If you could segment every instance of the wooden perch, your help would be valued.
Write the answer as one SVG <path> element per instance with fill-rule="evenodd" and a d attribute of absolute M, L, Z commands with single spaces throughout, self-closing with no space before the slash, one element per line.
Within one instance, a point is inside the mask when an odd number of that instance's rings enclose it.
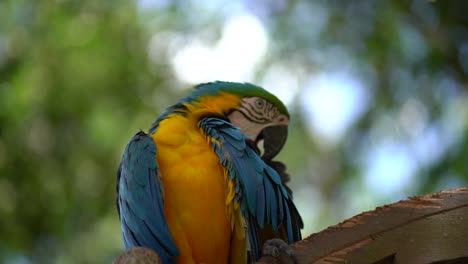
<path fill-rule="evenodd" d="M 437 261 L 446 261 L 440 263 L 468 263 L 468 188 L 464 187 L 440 192 L 433 194 L 415 197 L 360 214 L 339 224 L 326 229 L 294 244 L 293 247 L 300 263 L 394 263 L 433 263 Z M 272 263 L 270 258 L 268 262 L 259 261 L 259 263 Z M 463 262 L 446 262 L 451 260 Z"/>
<path fill-rule="evenodd" d="M 439 264 L 468 263 L 468 188 L 464 187 L 422 196 L 414 197 L 392 204 L 379 207 L 374 210 L 360 214 L 308 237 L 292 245 L 296 253 L 299 263 L 316 263 L 320 264 L 351 263 L 361 264 L 372 263 L 376 264 L 395 263 L 430 263 Z M 289 263 L 270 257 L 264 257 L 257 263 Z M 118 264 L 129 263 L 155 263 L 153 262 L 122 262 Z"/>

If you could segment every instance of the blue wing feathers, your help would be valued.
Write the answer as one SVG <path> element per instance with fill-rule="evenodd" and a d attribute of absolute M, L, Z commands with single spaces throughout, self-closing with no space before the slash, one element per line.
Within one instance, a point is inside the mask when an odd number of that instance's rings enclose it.
<path fill-rule="evenodd" d="M 277 172 L 275 171 L 270 167 L 266 166 L 265 169 L 265 173 L 267 173 L 269 175 L 270 179 L 274 181 L 275 184 L 280 185 L 281 183 L 281 179 Z M 285 189 L 284 187 L 283 189 Z"/>
<path fill-rule="evenodd" d="M 136 239 L 133 233 L 128 227 L 127 224 L 123 218 L 122 221 L 122 225 L 126 227 L 126 228 L 123 229 L 123 236 L 127 238 L 124 241 L 125 248 L 127 248 L 132 247 L 129 245 L 135 244 L 137 243 Z"/>
<path fill-rule="evenodd" d="M 256 193 L 257 193 L 256 201 L 257 205 L 256 204 L 257 209 L 256 212 L 257 218 L 260 228 L 263 228 L 265 223 L 265 192 L 263 182 L 263 178 L 258 186 Z M 267 220 L 269 220 L 268 217 Z"/>
<path fill-rule="evenodd" d="M 179 256 L 179 251 L 173 240 L 168 227 L 164 213 L 163 188 L 156 159 L 156 146 L 152 138 L 141 131 L 135 135 L 127 146 L 123 156 L 119 171 L 118 203 L 120 212 L 122 233 L 126 249 L 137 246 L 142 246 L 150 248 L 156 251 L 163 261 L 163 263 L 174 263 L 172 256 Z"/>
<path fill-rule="evenodd" d="M 277 207 L 275 199 L 274 199 L 276 195 L 275 194 L 274 190 L 271 184 L 265 183 L 265 193 L 266 213 L 267 221 L 271 222 L 273 227 L 276 229 L 278 226 L 278 217 L 272 213 L 277 213 Z"/>
<path fill-rule="evenodd" d="M 256 229 L 256 225 L 254 221 L 248 221 L 248 234 L 250 245 L 251 257 L 252 255 L 255 261 L 260 255 L 259 248 L 260 240 L 257 228 Z M 248 264 L 249 263 L 250 263 L 254 260 L 249 260 Z"/>
<path fill-rule="evenodd" d="M 284 203 L 286 212 L 289 212 L 287 213 L 286 214 L 286 223 L 288 238 L 289 241 L 294 241 L 294 238 L 292 228 L 291 215 L 289 209 L 288 202 Z"/>
<path fill-rule="evenodd" d="M 212 148 L 221 160 L 222 165 L 228 169 L 229 177 L 236 182 L 236 195 L 235 200 L 240 202 L 243 215 L 248 219 L 249 226 L 248 230 L 252 253 L 256 259 L 259 255 L 260 242 L 257 227 L 263 228 L 265 224 L 271 224 L 276 231 L 282 225 L 286 226 L 288 239 L 290 243 L 297 241 L 301 239 L 300 230 L 303 225 L 299 215 L 292 201 L 292 198 L 282 183 L 279 174 L 262 160 L 253 149 L 246 144 L 247 137 L 241 133 L 239 129 L 235 127 L 227 121 L 222 119 L 212 117 L 208 117 L 203 119 L 199 122 L 199 126 L 204 132 L 208 136 L 218 140 L 212 144 Z"/>
<path fill-rule="evenodd" d="M 284 210 L 283 200 L 280 195 L 277 195 L 278 207 L 277 217 L 278 219 L 278 226 L 281 222 L 282 223 L 284 215 Z M 278 193 L 281 191 L 277 190 Z"/>

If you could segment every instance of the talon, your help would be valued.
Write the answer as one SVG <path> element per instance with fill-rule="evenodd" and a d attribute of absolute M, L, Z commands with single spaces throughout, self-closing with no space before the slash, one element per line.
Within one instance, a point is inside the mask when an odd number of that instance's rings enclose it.
<path fill-rule="evenodd" d="M 297 258 L 294 251 L 291 246 L 287 244 L 284 240 L 274 238 L 276 239 L 271 239 L 266 241 L 263 246 L 262 253 L 263 256 L 268 255 L 273 257 L 276 258 L 283 256 L 284 256 L 288 257 L 292 259 L 293 263 L 297 263 Z"/>

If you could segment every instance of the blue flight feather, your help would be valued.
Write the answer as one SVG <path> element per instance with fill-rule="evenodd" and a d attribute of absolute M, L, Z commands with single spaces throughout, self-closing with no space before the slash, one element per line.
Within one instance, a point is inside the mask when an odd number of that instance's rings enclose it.
<path fill-rule="evenodd" d="M 263 179 L 261 179 L 259 185 L 258 183 L 259 188 L 257 188 L 257 195 L 256 199 L 257 205 L 256 204 L 257 211 L 257 213 L 256 211 L 258 221 L 260 228 L 263 228 L 265 223 L 265 206 L 266 208 L 265 201 L 265 191 L 263 181 Z M 268 217 L 267 220 L 269 220 Z"/>
<path fill-rule="evenodd" d="M 118 174 L 118 203 L 121 221 L 121 226 L 125 248 L 128 249 L 132 247 L 141 246 L 150 248 L 157 252 L 161 258 L 163 263 L 176 263 L 172 256 L 179 256 L 179 251 L 172 237 L 168 227 L 164 213 L 163 188 L 156 159 L 156 146 L 152 138 L 141 131 L 135 135 L 127 146 L 124 153 Z"/>

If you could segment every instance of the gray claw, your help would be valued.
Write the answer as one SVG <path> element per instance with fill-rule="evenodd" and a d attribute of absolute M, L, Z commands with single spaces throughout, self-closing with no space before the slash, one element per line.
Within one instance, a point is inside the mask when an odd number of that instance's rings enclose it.
<path fill-rule="evenodd" d="M 273 257 L 276 258 L 283 256 L 290 257 L 288 258 L 292 259 L 293 263 L 297 264 L 297 258 L 294 251 L 291 246 L 287 244 L 284 240 L 274 238 L 276 239 L 271 239 L 266 241 L 263 246 L 262 255 L 268 255 Z"/>

